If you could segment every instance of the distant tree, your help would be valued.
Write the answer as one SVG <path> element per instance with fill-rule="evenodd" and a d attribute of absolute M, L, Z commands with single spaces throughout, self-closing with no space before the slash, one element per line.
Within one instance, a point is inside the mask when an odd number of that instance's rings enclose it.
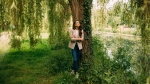
<path fill-rule="evenodd" d="M 150 19 L 150 5 L 149 0 L 132 0 L 130 2 L 132 11 L 133 11 L 134 16 L 135 14 L 135 22 L 138 26 L 138 27 L 141 31 L 141 38 L 142 46 L 141 50 L 142 48 L 141 56 L 140 54 L 137 58 L 138 65 L 137 65 L 139 69 L 138 68 L 138 72 L 141 74 L 141 78 L 145 79 L 140 82 L 143 83 L 144 83 L 146 79 L 150 75 L 149 70 L 150 72 L 150 61 L 149 63 L 150 57 L 150 52 L 149 54 L 150 46 L 150 23 L 149 25 Z"/>

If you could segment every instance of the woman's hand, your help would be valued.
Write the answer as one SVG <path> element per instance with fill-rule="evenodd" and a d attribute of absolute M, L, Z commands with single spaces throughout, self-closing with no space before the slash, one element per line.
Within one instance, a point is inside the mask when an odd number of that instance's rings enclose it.
<path fill-rule="evenodd" d="M 83 38 L 79 38 L 80 41 L 83 41 L 85 39 Z"/>
<path fill-rule="evenodd" d="M 74 36 L 72 35 L 70 35 L 70 38 L 74 38 Z"/>
<path fill-rule="evenodd" d="M 78 40 L 83 41 L 85 39 L 83 38 L 71 38 L 71 40 L 76 41 L 74 40 Z"/>
<path fill-rule="evenodd" d="M 72 41 L 76 41 L 76 38 L 71 38 Z"/>
<path fill-rule="evenodd" d="M 84 38 L 81 38 L 81 41 L 84 41 Z"/>
<path fill-rule="evenodd" d="M 76 41 L 73 35 L 70 35 L 71 42 L 72 41 Z"/>

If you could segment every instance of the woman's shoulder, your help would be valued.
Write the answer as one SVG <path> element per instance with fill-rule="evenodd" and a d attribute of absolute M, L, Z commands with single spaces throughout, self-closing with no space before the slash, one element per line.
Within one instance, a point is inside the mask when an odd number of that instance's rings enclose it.
<path fill-rule="evenodd" d="M 73 28 L 68 29 L 71 31 L 73 31 Z"/>
<path fill-rule="evenodd" d="M 71 27 L 70 32 L 76 32 L 76 30 L 72 28 Z"/>

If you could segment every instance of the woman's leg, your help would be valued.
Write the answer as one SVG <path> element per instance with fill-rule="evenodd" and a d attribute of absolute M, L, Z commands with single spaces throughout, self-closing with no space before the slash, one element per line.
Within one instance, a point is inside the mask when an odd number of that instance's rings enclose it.
<path fill-rule="evenodd" d="M 77 51 L 78 61 L 81 55 L 82 50 L 80 50 L 78 49 Z"/>
<path fill-rule="evenodd" d="M 78 72 L 78 60 L 79 56 L 77 55 L 79 55 L 79 51 L 78 44 L 76 42 L 74 49 L 72 51 L 72 55 L 74 60 L 73 65 L 73 70 L 76 72 Z"/>
<path fill-rule="evenodd" d="M 78 58 L 77 53 L 77 49 L 73 49 L 72 52 L 73 60 L 74 60 L 72 69 L 76 72 L 78 71 Z"/>

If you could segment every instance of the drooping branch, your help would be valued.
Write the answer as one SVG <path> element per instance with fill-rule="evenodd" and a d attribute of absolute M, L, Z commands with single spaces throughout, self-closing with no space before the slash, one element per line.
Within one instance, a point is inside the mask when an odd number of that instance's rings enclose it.
<path fill-rule="evenodd" d="M 49 37 L 49 42 L 52 48 L 55 48 L 57 46 L 64 46 L 64 41 L 65 41 L 64 37 L 66 36 L 66 30 L 68 26 L 67 27 L 66 22 L 68 25 L 70 18 L 70 12 L 68 2 L 63 0 L 57 0 L 51 1 L 51 0 L 48 2 L 48 6 L 49 10 L 48 13 L 49 29 L 49 34 L 50 32 Z"/>

